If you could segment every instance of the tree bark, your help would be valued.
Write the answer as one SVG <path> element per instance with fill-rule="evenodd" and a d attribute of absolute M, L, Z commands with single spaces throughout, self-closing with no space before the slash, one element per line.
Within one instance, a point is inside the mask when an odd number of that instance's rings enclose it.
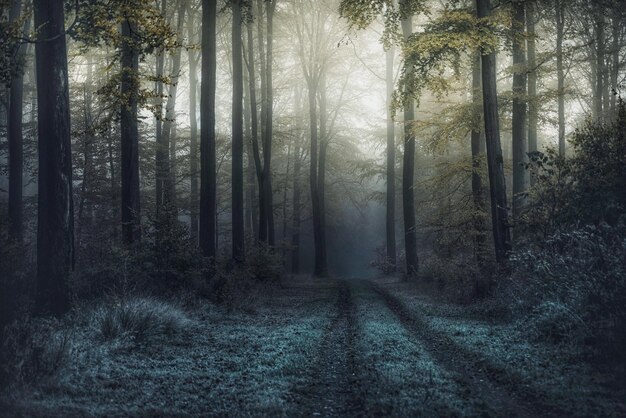
<path fill-rule="evenodd" d="M 71 302 L 71 289 L 70 280 L 74 259 L 74 212 L 72 190 L 72 162 L 70 132 L 70 113 L 66 40 L 65 35 L 63 2 L 52 2 L 45 0 L 34 0 L 35 27 L 39 28 L 38 35 L 39 41 L 36 45 L 36 62 L 38 105 L 38 151 L 39 159 L 37 249 L 37 287 L 35 309 L 37 313 L 61 315 L 69 310 Z"/>
<path fill-rule="evenodd" d="M 390 267 L 390 272 L 396 271 L 396 249 L 395 226 L 395 154 L 396 150 L 395 145 L 395 134 L 392 105 L 392 96 L 394 88 L 394 50 L 392 46 L 386 52 L 386 95 L 387 118 L 386 134 L 387 138 L 386 153 L 386 177 L 387 181 L 386 188 L 386 252 L 387 262 Z"/>
<path fill-rule="evenodd" d="M 513 215 L 515 219 L 519 219 L 526 200 L 523 195 L 527 188 L 527 171 L 524 166 L 528 149 L 526 133 L 526 117 L 527 107 L 526 103 L 527 81 L 526 73 L 527 69 L 525 45 L 525 4 L 523 0 L 515 0 L 513 4 L 512 34 L 513 56 L 513 76 L 512 133 L 513 169 Z"/>
<path fill-rule="evenodd" d="M 9 219 L 9 237 L 16 242 L 22 242 L 23 238 L 23 100 L 24 74 L 22 68 L 17 68 L 11 78 L 8 114 L 8 137 L 9 165 L 8 169 L 9 181 L 8 215 Z M 14 23 L 21 16 L 22 0 L 13 0 L 11 6 L 9 20 Z M 18 67 L 22 64 L 25 59 L 26 45 L 16 44 L 14 56 Z M 23 35 L 28 34 L 31 19 L 27 19 L 24 25 Z"/>
<path fill-rule="evenodd" d="M 197 67 L 199 58 L 198 53 L 191 48 L 188 49 L 189 69 L 189 87 L 190 91 L 189 100 L 190 124 L 190 235 L 193 242 L 197 242 L 199 225 L 198 222 L 198 135 L 197 110 L 197 90 L 198 86 L 197 73 Z M 194 39 L 194 19 L 190 12 L 188 18 L 188 36 L 190 40 Z"/>
<path fill-rule="evenodd" d="M 201 248 L 205 257 L 209 257 L 215 262 L 217 240 L 216 235 L 217 220 L 216 213 L 216 152 L 215 119 L 216 67 L 216 26 L 217 0 L 202 0 L 202 54 L 201 113 L 201 169 L 200 211 L 199 215 L 200 229 L 199 235 Z"/>
<path fill-rule="evenodd" d="M 486 237 L 484 217 L 485 207 L 485 192 L 481 175 L 483 168 L 483 162 L 485 151 L 485 140 L 484 131 L 479 127 L 482 120 L 482 91 L 481 68 L 481 53 L 477 51 L 474 57 L 472 71 L 472 86 L 473 90 L 472 95 L 474 118 L 471 134 L 472 176 L 472 193 L 475 213 L 474 216 L 474 247 L 475 257 L 478 262 L 482 262 L 485 257 L 485 245 Z"/>
<path fill-rule="evenodd" d="M 403 169 L 402 190 L 405 243 L 406 271 L 406 276 L 412 276 L 416 275 L 418 271 L 417 240 L 414 188 L 415 152 L 415 138 L 412 125 L 415 117 L 414 112 L 414 103 L 412 99 L 407 99 L 404 108 L 404 142 Z M 409 16 L 401 22 L 403 34 L 405 41 L 412 35 L 412 17 Z"/>
<path fill-rule="evenodd" d="M 596 14 L 595 18 L 596 52 L 596 83 L 594 97 L 595 115 L 596 113 L 597 120 L 602 121 L 604 117 L 603 110 L 604 77 L 605 73 L 605 25 L 603 12 L 604 8 L 600 3 L 594 4 Z"/>
<path fill-rule="evenodd" d="M 254 46 L 253 27 L 252 29 L 253 22 L 249 21 L 247 25 L 248 67 L 248 76 L 250 103 L 251 135 L 251 147 L 259 193 L 258 196 L 258 203 L 259 213 L 257 234 L 255 234 L 259 242 L 267 242 L 267 221 L 265 199 L 265 195 L 263 192 L 263 166 L 261 160 L 258 133 L 259 120 L 258 122 L 256 83 L 255 61 Z"/>
<path fill-rule="evenodd" d="M 182 48 L 180 46 L 175 52 L 172 58 L 171 72 L 172 76 L 172 83 L 168 89 L 168 95 L 166 106 L 165 119 L 163 125 L 162 140 L 161 145 L 164 158 L 161 172 L 163 185 L 163 195 L 161 201 L 166 205 L 170 206 L 169 210 L 176 207 L 175 184 L 175 144 L 173 147 L 173 132 L 176 115 L 176 105 L 178 85 L 180 79 Z M 187 7 L 187 0 L 181 0 L 178 9 L 177 24 L 176 28 L 177 32 L 177 43 L 183 43 L 183 30 L 184 18 Z"/>
<path fill-rule="evenodd" d="M 555 0 L 555 11 L 557 35 L 556 43 L 557 77 L 558 123 L 558 133 L 559 155 L 563 158 L 565 155 L 565 149 L 566 147 L 565 140 L 565 77 L 563 59 L 563 47 L 565 24 L 565 13 L 563 0 Z"/>
<path fill-rule="evenodd" d="M 611 84 L 611 96 L 610 100 L 611 120 L 613 122 L 617 120 L 619 110 L 617 106 L 618 82 L 620 70 L 620 49 L 621 21 L 620 11 L 616 4 L 612 20 L 612 51 Z"/>
<path fill-rule="evenodd" d="M 498 112 L 496 76 L 496 53 L 483 51 L 482 57 L 483 108 L 484 114 L 487 158 L 490 186 L 492 220 L 496 261 L 501 262 L 507 259 L 511 249 L 511 240 L 508 219 L 508 210 L 502 151 L 500 139 L 500 133 Z M 487 18 L 491 13 L 491 0 L 477 0 L 478 18 Z"/>
<path fill-rule="evenodd" d="M 122 206 L 121 210 L 122 218 L 122 233 L 125 243 L 129 245 L 138 242 L 140 238 L 140 198 L 139 175 L 138 140 L 137 98 L 139 86 L 138 75 L 139 53 L 133 48 L 135 28 L 132 22 L 127 20 L 122 23 L 121 35 L 123 39 L 121 63 L 122 69 L 121 94 L 127 101 L 121 105 L 121 160 Z"/>
<path fill-rule="evenodd" d="M 156 60 L 156 74 L 157 78 L 156 85 L 157 105 L 156 128 L 155 170 L 155 200 L 157 213 L 159 213 L 162 206 L 163 206 L 164 182 L 167 176 L 165 172 L 166 166 L 167 149 L 163 143 L 163 108 L 164 82 L 161 80 L 164 76 L 165 60 L 165 50 L 161 49 L 158 53 Z M 161 0 L 160 11 L 165 20 L 167 0 Z"/>
<path fill-rule="evenodd" d="M 318 225 L 319 256 L 317 262 L 319 263 L 317 270 L 319 277 L 328 276 L 326 225 L 325 184 L 327 151 L 329 142 L 329 133 L 327 127 L 328 114 L 327 109 L 327 88 L 325 71 L 323 71 L 320 78 L 319 89 L 319 150 L 317 175 L 318 213 L 319 218 Z"/>
<path fill-rule="evenodd" d="M 243 84 L 242 41 L 242 9 L 241 0 L 233 0 L 232 44 L 233 85 L 232 102 L 232 258 L 237 263 L 241 263 L 245 260 L 244 214 L 243 147 Z"/>
<path fill-rule="evenodd" d="M 536 5 L 534 1 L 527 2 L 526 14 L 527 32 L 528 36 L 527 40 L 528 80 L 528 152 L 536 152 L 538 149 L 538 113 L 537 90 L 538 78 L 536 56 L 536 40 L 535 21 L 536 17 L 535 13 Z M 531 184 L 534 183 L 534 179 L 530 178 Z"/>
<path fill-rule="evenodd" d="M 272 151 L 273 129 L 273 20 L 274 12 L 277 0 L 268 0 L 266 3 L 266 10 L 267 28 L 266 32 L 267 38 L 266 77 L 266 87 L 267 91 L 265 105 L 266 105 L 265 118 L 265 134 L 263 152 L 264 161 L 263 168 L 263 176 L 266 210 L 268 234 L 268 244 L 273 247 L 275 244 L 275 231 L 273 207 L 273 192 L 271 167 Z"/>

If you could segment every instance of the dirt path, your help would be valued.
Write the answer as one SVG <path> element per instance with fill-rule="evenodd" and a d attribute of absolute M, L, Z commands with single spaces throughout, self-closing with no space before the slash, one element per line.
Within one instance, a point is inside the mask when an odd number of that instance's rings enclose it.
<path fill-rule="evenodd" d="M 561 412 L 544 403 L 541 394 L 527 387 L 520 378 L 495 367 L 468 349 L 457 344 L 445 334 L 434 330 L 421 318 L 408 310 L 399 299 L 374 282 L 354 279 L 337 281 L 336 314 L 323 334 L 319 351 L 313 365 L 309 382 L 300 392 L 304 399 L 303 403 L 313 416 L 334 416 L 361 415 L 367 413 L 365 388 L 374 393 L 386 384 L 376 372 L 363 361 L 357 347 L 357 341 L 364 337 L 357 324 L 356 310 L 366 311 L 376 304 L 383 304 L 398 324 L 386 324 L 387 327 L 400 326 L 408 332 L 408 338 L 413 339 L 416 344 L 423 347 L 434 360 L 436 367 L 444 370 L 458 387 L 458 392 L 472 401 L 472 413 L 490 416 L 532 417 L 557 415 Z M 412 358 L 405 358 L 406 362 L 415 364 L 414 373 L 416 379 L 427 375 Z M 364 306 L 356 306 L 353 295 L 356 288 L 361 295 L 358 302 Z M 446 414 L 454 414 L 443 405 Z M 369 407 L 370 412 L 379 409 Z M 439 390 L 433 386 L 432 391 Z"/>
<path fill-rule="evenodd" d="M 363 410 L 362 400 L 361 381 L 358 371 L 360 364 L 355 344 L 358 332 L 356 328 L 355 313 L 355 306 L 350 285 L 345 281 L 338 281 L 337 288 L 336 314 L 323 334 L 319 351 L 313 365 L 310 382 L 300 392 L 304 399 L 303 405 L 314 416 L 343 416 L 357 414 Z"/>
<path fill-rule="evenodd" d="M 424 345 L 440 366 L 453 373 L 457 382 L 473 397 L 479 397 L 484 403 L 487 415 L 497 415 L 522 416 L 533 417 L 550 415 L 560 411 L 552 411 L 547 405 L 543 405 L 540 395 L 525 387 L 519 378 L 496 368 L 492 366 L 484 359 L 465 348 L 458 345 L 447 336 L 434 330 L 421 318 L 408 310 L 399 299 L 375 283 L 369 282 L 371 289 L 380 296 L 389 309 L 408 331 Z"/>

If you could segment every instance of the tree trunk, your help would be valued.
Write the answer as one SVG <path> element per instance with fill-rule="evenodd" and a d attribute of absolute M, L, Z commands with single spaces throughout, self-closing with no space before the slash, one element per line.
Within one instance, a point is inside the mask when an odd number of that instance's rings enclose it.
<path fill-rule="evenodd" d="M 259 213 L 258 222 L 259 222 L 256 236 L 259 242 L 267 242 L 267 221 L 265 201 L 265 195 L 263 192 L 263 168 L 260 153 L 258 135 L 258 119 L 257 106 L 256 83 L 254 44 L 253 30 L 252 26 L 253 22 L 249 21 L 247 25 L 248 80 L 249 86 L 251 130 L 251 147 L 259 193 L 258 196 L 258 202 Z"/>
<path fill-rule="evenodd" d="M 317 109 L 317 100 L 318 80 L 312 78 L 307 81 L 308 87 L 309 110 L 310 132 L 310 156 L 309 179 L 311 194 L 315 258 L 314 259 L 314 275 L 317 277 L 323 277 L 327 275 L 326 255 L 324 251 L 324 246 L 321 240 L 321 212 L 318 185 L 318 142 Z"/>
<path fill-rule="evenodd" d="M 412 99 L 406 99 L 404 107 L 404 143 L 403 166 L 402 191 L 405 243 L 406 273 L 407 277 L 414 276 L 418 271 L 417 240 L 414 188 L 415 152 L 415 138 L 412 125 L 414 118 L 414 103 Z M 412 17 L 409 16 L 402 21 L 402 30 L 405 41 L 412 35 Z"/>
<path fill-rule="evenodd" d="M 532 153 L 538 151 L 538 113 L 537 90 L 538 75 L 537 71 L 536 52 L 535 10 L 536 6 L 534 1 L 529 1 L 526 7 L 526 14 L 527 32 L 528 36 L 527 40 L 528 78 L 528 151 Z M 531 184 L 534 184 L 534 178 L 530 178 Z"/>
<path fill-rule="evenodd" d="M 472 72 L 472 86 L 473 90 L 472 95 L 474 117 L 471 134 L 472 172 L 472 193 L 474 205 L 474 230 L 475 228 L 474 245 L 475 257 L 478 262 L 482 262 L 485 257 L 485 245 L 486 237 L 484 217 L 485 209 L 485 192 L 482 180 L 481 174 L 483 170 L 483 162 L 485 151 L 485 139 L 483 131 L 480 126 L 482 121 L 482 92 L 481 69 L 481 56 L 478 50 L 474 56 Z"/>
<path fill-rule="evenodd" d="M 558 112 L 558 133 L 559 155 L 564 158 L 565 154 L 565 77 L 563 59 L 563 45 L 565 25 L 565 13 L 563 0 L 555 0 L 555 9 L 557 36 L 556 42 L 557 78 Z"/>
<path fill-rule="evenodd" d="M 217 225 L 216 208 L 216 152 L 215 119 L 216 67 L 216 28 L 217 0 L 202 0 L 202 52 L 201 113 L 201 169 L 200 208 L 199 218 L 200 226 L 200 246 L 205 257 L 211 258 L 214 263 L 216 254 L 216 229 Z"/>
<path fill-rule="evenodd" d="M 273 33 L 273 20 L 274 12 L 277 0 L 267 0 L 266 5 L 267 31 L 267 41 L 266 74 L 266 87 L 267 91 L 265 105 L 266 105 L 265 118 L 265 134 L 263 152 L 264 161 L 263 170 L 263 176 L 266 210 L 268 234 L 268 244 L 273 247 L 275 244 L 275 232 L 273 206 L 273 195 L 271 165 L 273 132 Z"/>
<path fill-rule="evenodd" d="M 500 136 L 498 113 L 496 76 L 496 55 L 494 51 L 487 54 L 483 50 L 482 61 L 483 105 L 488 169 L 490 185 L 492 221 L 496 259 L 500 262 L 506 260 L 511 250 L 511 240 L 508 219 L 508 210 L 504 169 Z M 491 12 L 491 0 L 477 0 L 478 18 L 488 17 Z"/>
<path fill-rule="evenodd" d="M 190 92 L 189 101 L 190 123 L 190 235 L 193 242 L 197 242 L 198 236 L 198 135 L 197 112 L 197 89 L 198 85 L 197 74 L 197 66 L 199 57 L 197 52 L 190 48 L 188 49 L 189 67 L 189 86 Z M 195 23 L 192 15 L 189 12 L 188 21 L 188 36 L 190 40 L 194 39 L 193 28 Z"/>
<path fill-rule="evenodd" d="M 327 148 L 329 141 L 329 133 L 327 127 L 327 121 L 328 117 L 327 106 L 326 89 L 327 89 L 325 72 L 323 72 L 320 79 L 319 88 L 319 151 L 317 177 L 318 210 L 319 216 L 318 228 L 319 254 L 319 265 L 317 269 L 319 277 L 328 276 L 327 246 L 326 229 L 325 181 Z"/>
<path fill-rule="evenodd" d="M 132 22 L 127 20 L 122 23 L 122 35 L 123 39 L 121 63 L 122 68 L 121 95 L 129 100 L 121 105 L 121 160 L 122 206 L 121 210 L 122 218 L 122 233 L 125 243 L 129 245 L 140 240 L 140 198 L 139 175 L 138 140 L 137 97 L 139 88 L 138 74 L 139 54 L 133 48 L 135 28 Z"/>
<path fill-rule="evenodd" d="M 162 48 L 158 53 L 156 60 L 156 74 L 157 78 L 156 85 L 157 104 L 156 109 L 157 113 L 156 120 L 156 138 L 155 161 L 155 199 L 157 214 L 163 205 L 164 186 L 164 182 L 166 178 L 166 148 L 163 143 L 163 104 L 164 84 L 162 80 L 164 76 L 165 58 L 166 51 Z M 167 0 L 161 0 L 160 12 L 165 20 L 167 12 L 166 9 L 167 4 Z"/>
<path fill-rule="evenodd" d="M 232 258 L 237 263 L 241 263 L 245 260 L 244 235 L 244 209 L 243 152 L 243 74 L 242 51 L 242 9 L 241 0 L 233 0 L 232 43 L 233 84 L 232 103 Z"/>
<path fill-rule="evenodd" d="M 513 4 L 512 34 L 513 42 L 513 76 L 512 133 L 513 169 L 513 215 L 515 219 L 519 219 L 526 200 L 523 195 L 527 188 L 527 171 L 524 166 L 528 150 L 526 134 L 526 97 L 527 88 L 525 38 L 525 3 L 521 0 L 515 0 Z"/>
<path fill-rule="evenodd" d="M 172 73 L 172 83 L 168 89 L 168 97 L 166 105 L 165 120 L 163 124 L 162 140 L 161 145 L 164 158 L 161 171 L 163 187 L 163 195 L 161 200 L 165 205 L 170 206 L 168 212 L 176 207 L 175 186 L 175 172 L 174 168 L 175 160 L 175 146 L 172 146 L 173 138 L 172 132 L 174 128 L 174 123 L 176 116 L 176 105 L 178 85 L 180 78 L 182 47 L 179 47 L 175 52 L 172 58 L 171 75 Z M 183 43 L 183 30 L 184 18 L 187 7 L 187 1 L 181 0 L 179 4 L 176 29 L 177 33 L 177 43 Z"/>
<path fill-rule="evenodd" d="M 258 14 L 257 19 L 257 32 L 258 50 L 260 66 L 259 72 L 260 78 L 261 102 L 260 122 L 261 128 L 261 146 L 264 148 L 266 144 L 267 130 L 267 92 L 267 71 L 265 47 L 265 37 L 263 27 L 263 8 L 264 0 L 257 0 L 257 7 Z M 257 165 L 257 170 L 261 170 L 258 175 L 259 185 L 259 242 L 268 243 L 268 205 L 266 200 L 267 196 L 265 186 L 265 182 L 263 178 L 265 171 L 263 166 L 265 150 L 263 148 L 263 162 L 261 162 L 261 154 L 257 147 L 256 153 L 259 155 L 259 161 Z"/>
<path fill-rule="evenodd" d="M 395 145 L 395 134 L 392 105 L 392 96 L 394 89 L 394 50 L 391 46 L 386 52 L 386 89 L 387 125 L 386 133 L 387 137 L 386 154 L 386 176 L 387 180 L 386 189 L 386 252 L 387 262 L 390 267 L 390 272 L 394 272 L 396 268 L 396 250 L 395 227 L 395 154 L 396 150 Z"/>
<path fill-rule="evenodd" d="M 618 81 L 620 69 L 620 46 L 621 24 L 620 9 L 615 5 L 614 13 L 612 20 L 612 51 L 611 84 L 611 88 L 612 92 L 610 100 L 611 121 L 616 121 L 618 116 L 619 111 L 617 107 Z"/>
<path fill-rule="evenodd" d="M 70 132 L 70 111 L 66 44 L 63 2 L 52 2 L 45 0 L 34 0 L 34 15 L 39 41 L 36 45 L 36 63 L 38 102 L 38 153 L 39 157 L 37 250 L 37 288 L 35 309 L 38 314 L 51 313 L 59 316 L 69 310 L 71 301 L 70 278 L 74 260 L 74 214 L 72 190 L 72 162 Z"/>
<path fill-rule="evenodd" d="M 23 70 L 19 69 L 12 74 L 11 81 L 8 114 L 8 137 L 9 165 L 8 169 L 9 181 L 8 215 L 9 219 L 9 237 L 16 242 L 22 242 L 23 238 L 23 97 L 24 77 Z M 22 0 L 13 0 L 11 6 L 9 20 L 14 23 L 21 16 Z M 22 63 L 25 59 L 26 45 L 17 44 L 14 56 L 17 63 Z M 30 19 L 26 19 L 23 32 L 25 36 L 29 33 Z"/>
<path fill-rule="evenodd" d="M 596 49 L 596 83 L 594 97 L 595 115 L 596 113 L 597 120 L 602 121 L 604 117 L 603 110 L 604 77 L 605 69 L 605 25 L 603 12 L 604 8 L 601 4 L 594 4 L 596 15 L 595 19 Z"/>
<path fill-rule="evenodd" d="M 301 211 L 300 205 L 301 197 L 300 175 L 301 171 L 301 155 L 300 144 L 298 140 L 294 154 L 295 156 L 294 162 L 293 185 L 293 211 L 291 245 L 291 271 L 293 275 L 299 273 L 299 257 L 300 235 Z"/>

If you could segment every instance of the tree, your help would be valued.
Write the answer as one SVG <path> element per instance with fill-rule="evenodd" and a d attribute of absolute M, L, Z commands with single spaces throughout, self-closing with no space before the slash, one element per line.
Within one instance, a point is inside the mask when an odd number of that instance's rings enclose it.
<path fill-rule="evenodd" d="M 23 114 L 23 95 L 24 85 L 23 68 L 26 46 L 19 42 L 14 46 L 15 63 L 10 82 L 10 91 L 8 117 L 9 176 L 9 235 L 14 241 L 21 242 L 23 238 L 23 143 L 23 128 L 22 124 Z M 9 23 L 19 22 L 22 6 L 22 0 L 13 0 L 11 4 Z M 23 33 L 25 37 L 28 33 L 31 19 L 25 19 Z"/>
<path fill-rule="evenodd" d="M 472 172 L 472 194 L 474 205 L 474 231 L 475 235 L 474 242 L 475 246 L 474 248 L 475 256 L 478 262 L 482 262 L 485 254 L 485 243 L 486 237 L 483 213 L 486 209 L 485 204 L 485 193 L 482 176 L 481 176 L 484 164 L 485 146 L 485 138 L 484 131 L 481 127 L 483 117 L 482 108 L 481 53 L 477 50 L 473 59 L 472 72 L 472 95 L 473 117 L 471 136 Z"/>
<path fill-rule="evenodd" d="M 415 205 L 414 186 L 415 154 L 415 136 L 413 132 L 412 122 L 414 121 L 414 100 L 405 98 L 404 109 L 404 142 L 403 165 L 402 192 L 405 243 L 406 274 L 410 276 L 416 274 L 418 270 L 417 243 L 417 238 Z M 406 14 L 401 22 L 402 30 L 405 42 L 409 39 L 413 32 L 412 25 L 412 15 Z M 407 85 L 411 84 L 413 75 L 407 72 Z"/>
<path fill-rule="evenodd" d="M 139 156 L 138 144 L 139 140 L 138 123 L 138 106 L 139 82 L 138 78 L 139 54 L 135 47 L 136 41 L 134 33 L 137 33 L 135 24 L 128 18 L 122 23 L 121 32 L 122 41 L 121 64 L 122 69 L 121 80 L 121 95 L 122 99 L 120 124 L 121 134 L 121 160 L 122 206 L 121 210 L 122 218 L 122 233 L 125 243 L 131 245 L 141 240 L 140 219 Z"/>
<path fill-rule="evenodd" d="M 198 192 L 198 134 L 197 111 L 197 93 L 198 87 L 197 70 L 198 62 L 200 58 L 198 51 L 193 48 L 188 48 L 189 70 L 189 103 L 190 125 L 190 149 L 189 153 L 190 161 L 190 194 L 189 198 L 190 204 L 190 233 L 191 237 L 195 242 L 198 238 L 198 232 L 199 228 L 198 217 L 198 207 L 199 203 Z M 188 35 L 190 42 L 194 42 L 196 39 L 194 28 L 195 18 L 191 8 L 188 14 Z"/>
<path fill-rule="evenodd" d="M 556 57 L 557 75 L 558 115 L 558 137 L 559 153 L 563 158 L 565 155 L 565 76 L 563 60 L 563 46 L 565 27 L 565 13 L 564 0 L 555 0 L 554 5 L 555 16 L 557 36 L 556 37 Z"/>
<path fill-rule="evenodd" d="M 524 0 L 515 0 L 512 5 L 512 27 L 511 34 L 513 50 L 513 75 L 512 136 L 513 160 L 513 215 L 516 219 L 520 216 L 525 200 L 523 195 L 527 187 L 527 171 L 525 167 L 525 157 L 528 151 L 526 131 L 526 116 L 527 70 L 525 44 L 525 29 L 526 25 L 525 4 Z"/>
<path fill-rule="evenodd" d="M 241 0 L 232 0 L 233 15 L 231 40 L 232 47 L 233 84 L 232 125 L 232 222 L 232 258 L 237 263 L 241 263 L 245 260 L 244 211 L 243 136 L 243 65 L 242 36 L 242 7 Z"/>
<path fill-rule="evenodd" d="M 508 210 L 504 169 L 504 164 L 500 139 L 500 134 L 498 110 L 496 78 L 496 52 L 483 47 L 481 60 L 482 70 L 483 98 L 483 106 L 485 129 L 486 145 L 491 201 L 492 224 L 496 258 L 500 262 L 506 259 L 511 249 L 511 241 L 508 218 Z M 487 19 L 491 13 L 491 0 L 477 0 L 477 15 L 479 19 Z"/>
<path fill-rule="evenodd" d="M 201 160 L 200 165 L 201 175 L 199 225 L 200 229 L 199 238 L 200 246 L 205 257 L 215 260 L 217 243 L 216 234 L 217 219 L 216 212 L 216 150 L 215 117 L 216 67 L 216 26 L 217 4 L 216 0 L 202 0 L 202 73 L 200 114 L 201 112 Z"/>
<path fill-rule="evenodd" d="M 387 261 L 392 271 L 395 271 L 396 265 L 395 218 L 395 202 L 396 198 L 395 189 L 395 150 L 395 133 L 393 116 L 392 99 L 394 88 L 394 51 L 393 47 L 388 47 L 386 53 L 386 76 L 387 104 L 386 155 L 386 249 Z"/>
<path fill-rule="evenodd" d="M 538 151 L 538 146 L 537 142 L 538 136 L 538 110 L 537 93 L 538 73 L 536 57 L 536 32 L 535 28 L 536 18 L 536 5 L 534 0 L 526 3 L 526 22 L 527 40 L 528 90 L 528 151 L 532 153 Z M 531 182 L 534 180 L 531 177 Z"/>
<path fill-rule="evenodd" d="M 168 153 L 171 149 L 175 151 L 174 140 L 174 124 L 176 116 L 176 103 L 181 67 L 181 62 L 182 48 L 179 46 L 174 52 L 171 65 L 171 72 L 173 80 L 169 86 L 168 90 L 166 106 L 165 119 L 163 123 L 161 144 L 156 145 L 161 148 L 163 157 L 161 172 L 157 174 L 157 182 L 160 173 L 162 177 L 163 189 L 163 195 L 160 200 L 168 206 L 175 207 L 176 202 L 175 195 L 175 172 L 173 168 L 175 161 L 175 152 L 168 158 Z M 177 23 L 176 27 L 177 39 L 177 45 L 182 44 L 183 38 L 183 29 L 184 19 L 187 8 L 187 0 L 179 0 L 177 15 Z"/>
<path fill-rule="evenodd" d="M 70 131 L 70 113 L 66 40 L 65 35 L 63 2 L 52 2 L 45 0 L 34 0 L 35 27 L 39 28 L 38 41 L 35 48 L 38 98 L 38 143 L 39 165 L 38 197 L 37 256 L 37 288 L 35 309 L 39 313 L 49 313 L 60 315 L 68 311 L 71 303 L 71 293 L 70 279 L 74 258 L 74 212 L 72 190 L 72 169 Z"/>

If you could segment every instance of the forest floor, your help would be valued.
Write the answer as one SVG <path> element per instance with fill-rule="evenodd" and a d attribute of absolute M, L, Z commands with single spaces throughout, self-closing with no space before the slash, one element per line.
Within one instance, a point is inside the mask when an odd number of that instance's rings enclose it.
<path fill-rule="evenodd" d="M 362 280 L 317 280 L 297 278 L 262 292 L 243 309 L 228 312 L 209 304 L 198 304 L 186 310 L 190 324 L 184 335 L 143 344 L 99 343 L 89 322 L 74 325 L 71 358 L 55 376 L 1 395 L 0 416 L 326 416 L 616 416 L 626 416 L 626 392 L 601 366 L 584 363 L 558 345 L 528 342 L 516 331 L 520 325 L 486 318 L 471 308 L 432 300 L 413 285 L 396 279 Z"/>

